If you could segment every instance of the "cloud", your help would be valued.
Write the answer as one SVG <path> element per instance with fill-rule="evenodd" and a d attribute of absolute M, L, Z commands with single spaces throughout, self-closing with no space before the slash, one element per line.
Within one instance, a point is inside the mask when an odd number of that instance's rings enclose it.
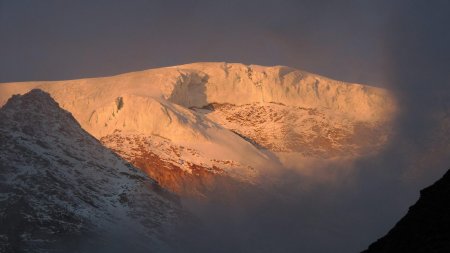
<path fill-rule="evenodd" d="M 394 134 L 388 146 L 379 155 L 360 159 L 349 168 L 348 164 L 317 168 L 317 175 L 326 174 L 338 170 L 344 170 L 348 173 L 337 173 L 333 181 L 315 181 L 298 174 L 284 171 L 278 175 L 284 183 L 277 188 L 274 195 L 263 191 L 243 197 L 236 206 L 227 208 L 207 207 L 202 212 L 209 227 L 208 236 L 203 236 L 200 244 L 204 252 L 220 250 L 224 252 L 351 252 L 365 249 L 369 244 L 385 234 L 406 212 L 408 207 L 417 201 L 419 190 L 439 179 L 450 166 L 450 144 L 448 135 L 450 127 L 450 81 L 448 67 L 450 63 L 450 33 L 447 28 L 450 23 L 450 4 L 445 1 L 437 1 L 432 4 L 419 1 L 395 3 L 383 22 L 382 30 L 383 72 L 387 87 L 393 91 L 398 100 L 401 111 L 394 127 Z M 273 36 L 289 47 L 293 40 L 281 31 Z M 332 51 L 328 55 L 336 55 L 332 48 L 324 48 Z M 339 41 L 339 34 L 334 34 Z"/>
<path fill-rule="evenodd" d="M 317 174 L 325 175 L 340 170 L 347 170 L 331 182 L 315 181 L 290 171 L 280 172 L 279 176 L 284 183 L 269 191 L 261 189 L 238 196 L 237 203 L 189 204 L 202 220 L 205 228 L 188 227 L 180 231 L 180 251 L 205 252 L 348 252 L 361 250 L 388 231 L 417 198 L 419 189 L 437 180 L 450 165 L 448 129 L 450 101 L 450 48 L 449 15 L 450 5 L 449 1 L 358 1 L 343 3 L 339 1 L 232 1 L 223 2 L 201 1 L 97 1 L 71 3 L 56 1 L 14 1 L 0 1 L 0 81 L 62 79 L 105 75 L 153 67 L 199 61 L 225 61 L 272 65 L 287 65 L 329 76 L 341 80 L 365 83 L 387 87 L 393 91 L 399 102 L 401 113 L 395 125 L 395 134 L 388 147 L 379 155 L 357 161 L 351 169 L 335 165 L 318 169 Z"/>

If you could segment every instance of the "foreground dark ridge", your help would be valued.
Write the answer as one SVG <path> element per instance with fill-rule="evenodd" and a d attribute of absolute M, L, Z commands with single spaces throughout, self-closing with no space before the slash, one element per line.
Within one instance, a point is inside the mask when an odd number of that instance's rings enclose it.
<path fill-rule="evenodd" d="M 420 197 L 416 204 L 412 205 L 407 214 L 391 229 L 387 235 L 378 240 L 369 247 L 364 253 L 412 252 L 421 252 L 425 253 L 440 252 L 450 252 L 450 169 L 442 178 L 432 185 L 424 189 L 420 193 Z"/>
<path fill-rule="evenodd" d="M 168 247 L 164 236 L 179 219 L 181 212 L 177 204 L 166 196 L 166 192 L 158 187 L 154 181 L 103 146 L 94 138 L 82 129 L 69 112 L 62 110 L 48 94 L 40 90 L 33 90 L 26 94 L 13 96 L 0 110 L 0 252 L 111 252 L 110 248 L 122 253 L 121 247 L 134 252 L 162 251 Z"/>

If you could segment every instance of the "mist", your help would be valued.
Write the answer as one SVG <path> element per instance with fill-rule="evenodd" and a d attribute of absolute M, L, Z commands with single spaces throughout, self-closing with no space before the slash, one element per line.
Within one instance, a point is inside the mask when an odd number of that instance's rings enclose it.
<path fill-rule="evenodd" d="M 387 233 L 418 199 L 420 190 L 438 180 L 450 167 L 450 71 L 450 33 L 448 29 L 450 22 L 450 3 L 443 1 L 428 3 L 417 1 L 395 4 L 386 18 L 383 37 L 385 54 L 384 69 L 386 87 L 394 92 L 400 110 L 393 125 L 393 135 L 387 146 L 378 155 L 362 158 L 354 162 L 314 168 L 315 174 L 309 176 L 293 171 L 280 170 L 278 176 L 283 184 L 277 185 L 275 196 L 263 190 L 241 196 L 236 204 L 221 208 L 216 206 L 194 206 L 194 212 L 200 212 L 207 225 L 205 234 L 192 236 L 189 240 L 196 243 L 193 252 L 359 252 Z"/>
<path fill-rule="evenodd" d="M 439 179 L 450 166 L 450 14 L 450 1 L 356 1 L 344 4 L 340 1 L 282 1 L 275 3 L 268 1 L 231 1 L 226 3 L 171 1 L 132 1 L 128 4 L 118 1 L 90 1 L 86 3 L 62 3 L 58 1 L 10 1 L 0 0 L 0 81 L 55 80 L 107 75 L 155 67 L 201 61 L 224 61 L 268 65 L 285 65 L 332 77 L 339 80 L 362 83 L 383 87 L 393 91 L 400 110 L 393 125 L 393 136 L 380 153 L 351 162 L 317 167 L 312 175 L 306 175 L 293 170 L 280 169 L 274 177 L 281 183 L 264 188 L 256 188 L 240 194 L 231 202 L 212 196 L 212 202 L 183 201 L 184 205 L 197 216 L 201 225 L 191 224 L 180 227 L 176 236 L 177 252 L 360 252 L 389 231 L 419 197 L 419 190 Z"/>

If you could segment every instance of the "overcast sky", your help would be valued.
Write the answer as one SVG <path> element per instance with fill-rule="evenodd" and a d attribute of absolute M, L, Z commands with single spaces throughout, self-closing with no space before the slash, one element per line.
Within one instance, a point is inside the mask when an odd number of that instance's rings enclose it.
<path fill-rule="evenodd" d="M 286 208 L 290 213 L 269 213 L 262 221 L 282 219 L 289 225 L 295 218 L 300 229 L 292 232 L 304 236 L 317 252 L 330 252 L 331 247 L 337 252 L 345 252 L 347 248 L 357 251 L 387 232 L 417 198 L 419 190 L 437 180 L 450 166 L 450 147 L 448 134 L 439 135 L 439 131 L 448 132 L 448 125 L 443 125 L 442 115 L 450 118 L 450 0 L 425 0 L 293 1 L 234 1 L 230 0 L 214 1 L 87 0 L 83 1 L 45 0 L 0 0 L 0 82 L 35 80 L 54 80 L 101 76 L 157 67 L 204 61 L 222 61 L 266 65 L 285 65 L 331 77 L 339 80 L 369 84 L 388 88 L 396 95 L 401 111 L 390 147 L 382 154 L 360 162 L 355 177 L 358 181 L 355 186 L 336 190 L 334 186 L 321 187 L 313 197 L 314 201 L 306 205 L 299 201 Z M 268 240 L 273 237 L 287 245 L 297 246 L 298 238 L 283 237 L 284 227 L 273 227 L 279 233 L 278 238 L 269 233 L 261 237 Z M 330 238 L 318 244 L 314 239 L 323 238 L 323 234 L 314 235 L 310 231 L 328 231 L 332 222 L 338 222 L 339 230 L 330 232 Z M 303 222 L 315 217 L 317 221 L 310 230 L 304 229 Z M 285 191 L 300 199 L 302 194 L 287 186 Z M 254 226 L 254 230 L 258 232 L 269 227 Z M 315 214 L 298 217 L 301 212 Z M 254 224 L 263 224 L 257 218 Z"/>
<path fill-rule="evenodd" d="M 0 0 L 0 82 L 30 80 L 55 80 L 107 75 L 136 70 L 201 61 L 223 61 L 265 65 L 285 65 L 317 73 L 341 80 L 382 86 L 388 81 L 385 75 L 386 62 L 389 58 L 387 32 L 399 10 L 399 3 L 393 4 L 389 1 L 282 1 L 235 1 L 231 0 L 223 1 L 89 0 L 79 1 L 41 0 Z"/>

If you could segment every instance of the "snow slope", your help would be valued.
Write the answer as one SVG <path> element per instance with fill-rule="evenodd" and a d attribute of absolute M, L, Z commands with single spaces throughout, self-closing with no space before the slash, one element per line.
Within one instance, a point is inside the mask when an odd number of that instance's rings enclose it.
<path fill-rule="evenodd" d="M 207 168 L 211 173 L 230 176 L 238 180 L 256 184 L 268 171 L 285 166 L 294 167 L 304 158 L 325 159 L 344 157 L 357 157 L 384 146 L 390 132 L 385 128 L 395 112 L 394 100 L 388 91 L 378 88 L 336 81 L 321 76 L 282 66 L 267 67 L 234 63 L 194 63 L 185 65 L 140 71 L 107 77 L 48 82 L 0 83 L 0 106 L 13 94 L 22 94 L 33 88 L 45 89 L 65 109 L 71 112 L 83 128 L 130 162 L 141 159 L 146 154 L 151 153 L 158 157 L 158 163 L 170 164 L 179 173 L 192 174 L 193 168 Z"/>
<path fill-rule="evenodd" d="M 83 130 L 69 112 L 62 110 L 48 94 L 40 90 L 33 90 L 24 95 L 12 97 L 0 111 L 0 252 L 67 252 L 71 250 L 87 252 L 95 252 L 121 246 L 137 250 L 163 250 L 167 248 L 164 237 L 177 222 L 183 213 L 176 202 L 150 178 L 106 148 L 97 140 Z M 117 235 L 116 244 L 109 240 Z"/>

